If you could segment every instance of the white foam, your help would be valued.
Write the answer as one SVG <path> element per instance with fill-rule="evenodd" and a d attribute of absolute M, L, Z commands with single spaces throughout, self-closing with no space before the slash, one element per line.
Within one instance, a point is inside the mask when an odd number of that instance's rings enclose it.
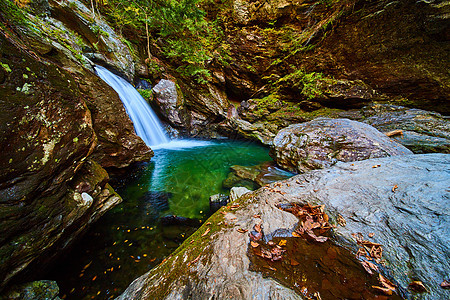
<path fill-rule="evenodd" d="M 170 150 L 179 150 L 188 149 L 196 147 L 202 147 L 215 145 L 217 144 L 211 141 L 194 140 L 184 139 L 176 139 L 174 140 L 169 141 L 171 142 L 159 144 L 150 148 L 153 150 L 167 149 Z"/>

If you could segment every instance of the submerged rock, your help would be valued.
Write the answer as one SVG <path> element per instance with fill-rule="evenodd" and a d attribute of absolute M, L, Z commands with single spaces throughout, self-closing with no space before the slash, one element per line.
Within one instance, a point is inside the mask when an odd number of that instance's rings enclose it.
<path fill-rule="evenodd" d="M 281 181 L 246 195 L 214 215 L 172 255 L 160 265 L 134 281 L 118 299 L 183 299 L 187 298 L 200 299 L 263 299 L 302 299 L 291 288 L 280 284 L 271 278 L 263 277 L 261 273 L 249 271 L 249 260 L 247 253 L 250 237 L 244 230 L 252 231 L 255 224 L 262 224 L 265 236 L 289 237 L 298 220 L 295 216 L 276 207 L 280 205 L 294 203 L 324 205 L 330 222 L 337 225 L 334 231 L 334 238 L 356 253 L 357 245 L 352 235 L 359 232 L 373 241 L 382 245 L 386 267 L 379 266 L 379 271 L 399 284 L 398 293 L 407 298 L 411 298 L 412 294 L 407 288 L 411 281 L 421 281 L 429 292 L 414 295 L 414 299 L 446 299 L 449 293 L 439 285 L 448 278 L 450 256 L 449 241 L 450 233 L 449 198 L 448 183 L 450 179 L 450 154 L 429 154 L 385 157 L 350 163 L 339 163 L 331 168 L 323 170 L 316 170 Z"/>
<path fill-rule="evenodd" d="M 211 196 L 210 195 L 209 201 L 210 207 L 210 211 L 213 212 L 217 211 L 219 209 L 223 206 L 227 205 L 229 201 L 229 196 L 222 194 L 216 194 Z"/>
<path fill-rule="evenodd" d="M 59 296 L 59 287 L 55 281 L 45 280 L 40 280 L 12 287 L 12 288 L 5 293 L 5 299 L 12 300 L 60 300 Z"/>
<path fill-rule="evenodd" d="M 294 172 L 298 172 L 302 173 L 310 170 L 329 167 L 340 161 L 347 162 L 387 156 L 398 155 L 412 154 L 412 152 L 403 146 L 391 140 L 386 136 L 371 126 L 366 124 L 346 119 L 337 119 L 319 118 L 312 121 L 304 123 L 292 125 L 280 131 L 274 139 L 271 154 L 274 159 L 281 167 Z"/>

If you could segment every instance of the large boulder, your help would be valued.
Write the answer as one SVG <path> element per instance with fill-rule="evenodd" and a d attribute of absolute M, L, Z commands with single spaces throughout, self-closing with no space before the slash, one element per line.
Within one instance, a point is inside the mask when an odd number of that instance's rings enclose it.
<path fill-rule="evenodd" d="M 278 165 L 290 171 L 302 173 L 310 170 L 329 167 L 333 165 L 339 161 L 348 162 L 380 157 L 399 155 L 412 154 L 412 152 L 403 146 L 391 140 L 386 136 L 371 126 L 363 123 L 346 119 L 339 119 L 319 118 L 312 121 L 304 123 L 291 125 L 281 130 L 274 139 L 271 154 Z"/>
<path fill-rule="evenodd" d="M 394 133 L 398 132 L 398 134 L 392 135 L 391 138 L 416 153 L 428 153 L 432 152 L 443 153 L 450 153 L 450 124 L 449 117 L 443 116 L 439 113 L 393 105 L 379 104 L 375 104 L 363 108 L 361 112 L 364 118 L 363 122 L 375 127 L 379 130 L 386 133 Z"/>
<path fill-rule="evenodd" d="M 385 266 L 379 265 L 378 271 L 398 284 L 397 293 L 406 298 L 413 297 L 407 286 L 413 281 L 421 281 L 429 292 L 414 295 L 414 299 L 448 299 L 448 291 L 440 287 L 441 282 L 447 280 L 450 267 L 449 194 L 448 190 L 450 154 L 426 154 L 385 157 L 350 163 L 340 163 L 329 169 L 312 171 L 284 181 L 277 182 L 245 195 L 215 214 L 160 265 L 134 281 L 118 299 L 230 299 L 301 299 L 302 286 L 307 285 L 310 278 L 299 276 L 303 273 L 299 269 L 297 275 L 287 274 L 298 278 L 292 286 L 284 286 L 258 272 L 249 271 L 250 236 L 245 231 L 251 232 L 255 224 L 261 224 L 266 238 L 281 237 L 289 242 L 301 238 L 290 235 L 298 220 L 294 215 L 277 208 L 290 203 L 323 205 L 331 223 L 337 226 L 330 240 L 323 244 L 325 250 L 332 241 L 343 244 L 355 254 L 358 247 L 352 234 L 360 233 L 382 245 Z M 318 291 L 322 296 L 327 292 L 322 280 L 332 274 L 324 273 L 314 277 L 320 280 L 318 287 L 307 291 L 311 295 Z M 328 273 L 323 267 L 329 257 L 305 267 Z M 284 259 L 273 266 L 280 269 L 285 264 Z M 295 288 L 300 294 L 294 294 Z"/>
<path fill-rule="evenodd" d="M 181 94 L 177 90 L 175 82 L 170 80 L 162 79 L 154 86 L 152 90 L 154 94 L 154 98 L 159 109 L 162 115 L 169 121 L 172 126 L 179 127 L 184 125 L 181 107 L 183 103 L 183 99 Z"/>

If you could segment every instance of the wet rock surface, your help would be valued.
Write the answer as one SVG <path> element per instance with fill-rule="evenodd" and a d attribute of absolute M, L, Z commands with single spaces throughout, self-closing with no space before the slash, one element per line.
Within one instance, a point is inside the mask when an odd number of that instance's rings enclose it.
<path fill-rule="evenodd" d="M 283 168 L 294 172 L 298 172 L 302 173 L 310 170 L 329 167 L 340 161 L 357 161 L 372 158 L 396 155 L 412 154 L 412 152 L 403 146 L 395 142 L 391 141 L 388 137 L 369 125 L 362 123 L 345 119 L 337 119 L 319 118 L 312 121 L 304 123 L 292 125 L 280 131 L 274 139 L 271 153 L 276 163 Z"/>
<path fill-rule="evenodd" d="M 448 290 L 441 288 L 440 284 L 447 279 L 450 259 L 449 240 L 449 193 L 448 189 L 450 154 L 427 154 L 385 157 L 350 163 L 340 163 L 328 169 L 317 170 L 275 183 L 244 196 L 216 213 L 174 253 L 162 264 L 134 281 L 118 299 L 144 299 L 209 298 L 224 299 L 230 296 L 235 299 L 271 298 L 278 299 L 300 299 L 300 295 L 271 279 L 263 277 L 261 273 L 249 271 L 250 262 L 247 253 L 250 241 L 249 233 L 258 223 L 264 231 L 264 236 L 279 243 L 280 237 L 293 238 L 291 234 L 299 220 L 292 214 L 278 209 L 279 205 L 294 203 L 317 205 L 323 205 L 331 223 L 337 226 L 333 231 L 332 239 L 344 245 L 355 254 L 358 247 L 353 234 L 359 233 L 382 245 L 385 266 L 379 265 L 379 271 L 399 285 L 398 292 L 402 297 L 418 299 L 444 299 L 448 297 Z M 429 291 L 424 293 L 414 293 L 407 286 L 413 281 L 421 281 Z"/>
<path fill-rule="evenodd" d="M 52 259 L 68 247 L 88 226 L 121 200 L 108 183 L 109 175 L 100 165 L 119 167 L 136 161 L 127 150 L 136 149 L 141 159 L 150 157 L 150 151 L 136 135 L 128 139 L 123 134 L 132 131 L 132 126 L 120 104 L 119 109 L 114 107 L 115 100 L 120 101 L 97 77 L 87 71 L 82 79 L 58 66 L 39 57 L 22 43 L 12 31 L 6 35 L 0 34 L 0 50 L 2 62 L 0 92 L 0 117 L 1 129 L 0 142 L 3 146 L 3 155 L 0 161 L 1 172 L 0 181 L 0 289 L 25 269 L 31 277 L 39 274 Z M 120 127 L 123 131 L 120 138 L 104 138 L 103 133 L 112 132 Z M 127 122 L 119 124 L 121 112 Z M 102 106 L 100 99 L 110 104 Z"/>
<path fill-rule="evenodd" d="M 47 280 L 40 280 L 42 281 L 37 281 L 15 286 L 7 291 L 2 299 L 15 300 L 59 300 L 62 299 L 58 296 L 59 292 L 59 288 L 56 282 Z"/>

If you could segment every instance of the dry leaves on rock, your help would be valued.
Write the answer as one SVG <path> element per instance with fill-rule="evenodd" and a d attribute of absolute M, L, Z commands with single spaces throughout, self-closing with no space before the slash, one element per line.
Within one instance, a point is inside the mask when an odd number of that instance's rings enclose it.
<path fill-rule="evenodd" d="M 295 203 L 290 206 L 281 208 L 286 211 L 290 212 L 296 216 L 300 219 L 300 223 L 298 227 L 292 234 L 295 237 L 300 237 L 302 236 L 315 241 L 320 242 L 325 242 L 327 239 L 327 237 L 321 236 L 316 234 L 322 234 L 326 232 L 331 229 L 331 225 L 328 223 L 329 217 L 324 211 L 324 205 L 319 205 L 313 206 L 308 203 L 308 204 L 301 206 Z"/>
<path fill-rule="evenodd" d="M 249 234 L 250 239 L 255 242 L 261 240 L 263 236 L 262 225 L 263 224 L 259 223 L 254 225 L 253 230 Z"/>

